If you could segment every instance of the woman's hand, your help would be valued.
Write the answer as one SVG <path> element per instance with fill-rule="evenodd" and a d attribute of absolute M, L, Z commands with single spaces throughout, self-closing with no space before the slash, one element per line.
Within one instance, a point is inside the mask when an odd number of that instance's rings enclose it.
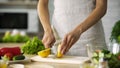
<path fill-rule="evenodd" d="M 45 47 L 45 48 L 49 48 L 52 47 L 55 42 L 55 38 L 53 33 L 49 32 L 45 32 L 43 37 L 42 41 Z"/>
<path fill-rule="evenodd" d="M 66 35 L 61 43 L 61 49 L 60 49 L 62 54 L 66 54 L 66 52 L 68 52 L 70 48 L 71 48 L 73 44 L 77 42 L 80 37 L 81 33 L 82 32 L 78 29 L 76 29 L 67 34 Z"/>
<path fill-rule="evenodd" d="M 38 5 L 38 13 L 40 20 L 45 32 L 43 37 L 42 41 L 45 46 L 45 48 L 53 47 L 52 46 L 55 41 L 55 38 L 53 34 L 50 22 L 50 17 L 49 19 L 50 15 L 49 17 L 49 11 L 48 6 L 49 0 L 39 0 Z"/>

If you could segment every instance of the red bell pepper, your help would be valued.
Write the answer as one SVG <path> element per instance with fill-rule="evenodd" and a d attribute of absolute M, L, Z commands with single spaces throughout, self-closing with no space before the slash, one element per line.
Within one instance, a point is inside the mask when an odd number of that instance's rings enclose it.
<path fill-rule="evenodd" d="M 14 55 L 12 56 L 20 55 L 21 54 L 21 50 L 20 47 L 3 47 L 5 48 L 1 48 L 0 51 L 0 56 L 3 56 L 7 53 L 12 53 Z"/>

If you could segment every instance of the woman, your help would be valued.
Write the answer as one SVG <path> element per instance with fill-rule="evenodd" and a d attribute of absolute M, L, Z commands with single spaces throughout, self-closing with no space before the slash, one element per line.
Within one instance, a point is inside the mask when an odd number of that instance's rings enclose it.
<path fill-rule="evenodd" d="M 100 46 L 106 47 L 105 46 L 104 32 L 103 29 L 102 24 L 100 19 L 105 15 L 107 8 L 107 0 L 54 0 L 54 9 L 55 7 L 53 14 L 52 20 L 52 24 L 55 30 L 56 31 L 53 31 L 50 22 L 48 6 L 49 1 L 52 1 L 50 0 L 39 0 L 38 6 L 38 10 L 39 16 L 41 20 L 42 25 L 44 29 L 44 35 L 42 40 L 46 48 L 51 47 L 55 42 L 55 41 L 59 39 L 62 40 L 61 43 L 61 53 L 64 54 L 72 55 L 87 56 L 86 46 L 85 45 L 90 42 L 95 43 L 101 42 L 101 45 L 97 44 Z M 56 35 L 60 38 L 55 38 L 55 36 Z"/>

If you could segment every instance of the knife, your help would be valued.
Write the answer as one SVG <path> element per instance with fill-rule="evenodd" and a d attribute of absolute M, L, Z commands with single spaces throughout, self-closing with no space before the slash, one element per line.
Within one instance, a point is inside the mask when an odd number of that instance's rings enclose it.
<path fill-rule="evenodd" d="M 59 58 L 57 56 L 58 45 L 61 43 L 61 40 L 57 40 L 54 45 L 51 49 L 51 54 L 53 55 L 53 59 Z"/>

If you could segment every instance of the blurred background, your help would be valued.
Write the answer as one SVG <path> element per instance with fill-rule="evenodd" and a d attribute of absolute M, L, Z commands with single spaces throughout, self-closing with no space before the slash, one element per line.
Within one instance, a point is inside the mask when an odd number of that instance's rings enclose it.
<path fill-rule="evenodd" d="M 4 35 L 6 31 L 15 32 L 22 32 L 26 34 L 27 34 L 32 37 L 33 36 L 37 36 L 41 38 L 43 34 L 43 30 L 38 17 L 37 10 L 37 4 L 38 0 L 0 0 L 0 37 L 2 37 Z"/>
<path fill-rule="evenodd" d="M 30 37 L 35 36 L 39 36 L 37 37 L 42 38 L 43 34 L 43 29 L 40 23 L 37 12 L 37 4 L 38 0 L 0 0 L 0 37 L 2 37 L 6 31 L 13 31 L 14 29 L 18 29 L 16 30 L 21 31 L 27 33 Z M 119 8 L 120 4 L 120 0 L 108 0 L 108 7 L 107 14 L 102 18 L 105 34 L 106 42 L 109 42 L 109 39 L 111 34 L 112 28 L 117 21 L 120 20 L 120 10 Z M 55 0 L 48 0 L 50 1 L 49 6 L 50 11 L 50 15 L 52 18 L 53 9 L 54 11 L 53 2 Z"/>

